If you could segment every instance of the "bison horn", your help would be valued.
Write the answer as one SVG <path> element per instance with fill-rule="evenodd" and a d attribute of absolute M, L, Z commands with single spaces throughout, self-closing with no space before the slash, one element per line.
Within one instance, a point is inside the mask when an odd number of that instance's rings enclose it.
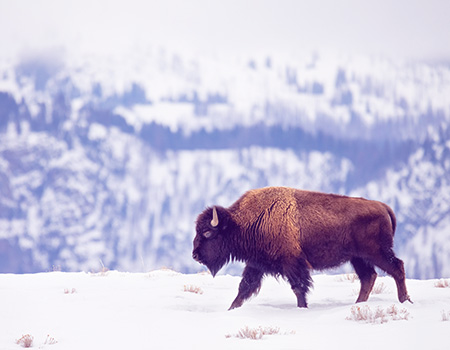
<path fill-rule="evenodd" d="M 219 223 L 218 215 L 217 212 L 216 207 L 213 207 L 213 218 L 210 223 L 212 227 L 217 227 Z"/>

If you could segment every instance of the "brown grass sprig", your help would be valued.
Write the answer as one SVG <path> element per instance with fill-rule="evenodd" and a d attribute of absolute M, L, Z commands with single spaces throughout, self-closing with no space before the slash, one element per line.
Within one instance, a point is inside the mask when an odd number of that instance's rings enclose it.
<path fill-rule="evenodd" d="M 359 280 L 358 276 L 354 273 L 348 273 L 346 274 L 338 275 L 337 280 L 341 282 L 346 281 L 350 281 L 348 282 L 354 283 L 354 282 Z"/>
<path fill-rule="evenodd" d="M 260 326 L 255 328 L 251 328 L 246 326 L 241 329 L 235 334 L 228 334 L 224 336 L 227 338 L 233 337 L 241 339 L 246 339 L 257 340 L 262 339 L 265 335 L 290 334 L 294 334 L 294 331 L 285 333 L 280 333 L 280 328 L 276 327 L 264 327 Z"/>
<path fill-rule="evenodd" d="M 382 282 L 378 283 L 376 283 L 371 292 L 371 294 L 382 294 L 386 292 L 387 290 L 387 289 L 386 285 Z"/>
<path fill-rule="evenodd" d="M 437 281 L 436 281 L 434 285 L 437 288 L 450 288 L 450 279 L 441 279 Z"/>
<path fill-rule="evenodd" d="M 77 293 L 77 290 L 74 288 L 70 289 L 66 288 L 64 290 L 64 294 L 73 294 Z"/>
<path fill-rule="evenodd" d="M 25 334 L 27 335 L 22 335 L 22 337 L 20 339 L 16 340 L 16 344 L 17 344 L 25 348 L 29 348 L 33 346 L 34 337 L 29 334 Z"/>
<path fill-rule="evenodd" d="M 198 294 L 203 294 L 203 290 L 200 287 L 192 285 L 184 285 L 184 292 L 188 292 Z"/>
<path fill-rule="evenodd" d="M 385 309 L 385 310 L 378 306 L 374 311 L 367 305 L 364 306 L 352 306 L 350 316 L 346 317 L 347 320 L 351 320 L 361 322 L 379 324 L 385 323 L 391 320 L 409 320 L 410 316 L 409 312 L 404 308 L 399 310 L 395 305 L 393 305 Z"/>
<path fill-rule="evenodd" d="M 47 337 L 44 343 L 44 345 L 54 345 L 58 343 L 58 342 L 55 338 L 50 336 L 51 335 L 47 335 Z"/>

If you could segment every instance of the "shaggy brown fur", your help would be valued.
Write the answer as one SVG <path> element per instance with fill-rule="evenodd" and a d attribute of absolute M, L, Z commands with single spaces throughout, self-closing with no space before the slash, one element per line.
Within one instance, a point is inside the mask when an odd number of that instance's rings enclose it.
<path fill-rule="evenodd" d="M 361 281 L 361 288 L 357 302 L 367 301 L 377 276 L 373 266 L 377 266 L 392 276 L 397 284 L 399 302 L 410 300 L 406 289 L 403 262 L 396 257 L 392 249 L 396 222 L 395 216 L 391 208 L 383 203 L 369 200 L 282 187 L 271 187 L 248 191 L 229 208 L 217 207 L 209 208 L 199 215 L 196 225 L 197 234 L 194 240 L 193 259 L 207 266 L 214 276 L 229 260 L 238 260 L 246 263 L 238 295 L 229 309 L 240 307 L 246 299 L 258 292 L 264 275 L 282 276 L 288 280 L 297 298 L 297 306 L 306 307 L 306 294 L 312 284 L 309 269 L 319 270 L 338 266 L 350 260 Z M 217 214 L 218 223 L 213 222 L 214 210 Z"/>

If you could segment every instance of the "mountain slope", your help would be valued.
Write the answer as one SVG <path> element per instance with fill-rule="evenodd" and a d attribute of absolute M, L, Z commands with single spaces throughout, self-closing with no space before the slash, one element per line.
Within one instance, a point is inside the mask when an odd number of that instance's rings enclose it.
<path fill-rule="evenodd" d="M 450 147 L 450 68 L 440 65 L 401 63 L 378 59 L 307 56 L 300 58 L 221 59 L 204 57 L 193 58 L 156 50 L 135 53 L 129 58 L 76 57 L 61 63 L 39 57 L 15 63 L 2 62 L 0 68 L 0 270 L 7 272 L 32 272 L 58 268 L 71 271 L 94 269 L 102 265 L 112 268 L 138 271 L 167 265 L 182 271 L 194 271 L 198 266 L 190 257 L 196 215 L 206 206 L 214 204 L 229 205 L 249 188 L 278 185 L 364 196 L 385 201 L 396 210 L 399 224 L 396 236 L 396 248 L 405 261 L 409 277 L 425 278 L 448 276 L 450 248 L 447 244 Z"/>

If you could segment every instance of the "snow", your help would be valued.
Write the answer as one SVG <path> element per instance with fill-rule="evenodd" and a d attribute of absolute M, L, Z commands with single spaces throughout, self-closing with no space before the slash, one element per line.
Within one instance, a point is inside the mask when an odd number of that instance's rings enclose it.
<path fill-rule="evenodd" d="M 60 349 L 141 349 L 146 348 L 169 349 L 228 349 L 234 347 L 249 349 L 334 349 L 377 349 L 392 348 L 401 349 L 446 348 L 450 322 L 443 320 L 443 312 L 450 313 L 450 288 L 435 288 L 436 280 L 407 280 L 408 289 L 414 304 L 399 304 L 396 295 L 395 283 L 391 277 L 378 277 L 376 286 L 381 284 L 381 294 L 372 294 L 368 302 L 357 305 L 375 311 L 378 307 L 385 310 L 394 306 L 398 311 L 408 315 L 407 319 L 395 320 L 388 316 L 384 323 L 349 320 L 360 284 L 345 275 L 314 275 L 314 289 L 309 293 L 309 309 L 297 309 L 295 297 L 287 283 L 269 277 L 264 280 L 260 294 L 233 311 L 226 311 L 237 293 L 240 277 L 221 275 L 214 279 L 208 273 L 182 274 L 165 268 L 147 273 L 128 273 L 113 271 L 68 273 L 58 272 L 19 275 L 0 274 L 0 307 L 3 316 L 0 320 L 0 349 L 20 349 L 15 341 L 28 334 L 34 337 L 34 348 L 55 350 Z M 265 335 L 259 340 L 236 338 L 236 334 L 246 327 L 253 329 L 258 327 L 278 329 L 279 334 Z M 198 289 L 201 293 L 189 292 L 190 287 L 194 290 Z"/>
<path fill-rule="evenodd" d="M 195 123 L 193 109 L 193 105 L 189 103 L 177 103 L 177 104 L 166 102 L 161 102 L 155 106 L 151 105 L 136 105 L 131 112 L 121 106 L 116 109 L 116 113 L 125 117 L 128 124 L 133 125 L 138 132 L 144 123 L 148 124 L 152 122 L 169 127 L 172 132 L 176 132 L 179 125 L 187 125 Z"/>
<path fill-rule="evenodd" d="M 92 123 L 90 126 L 88 135 L 89 139 L 94 140 L 101 140 L 105 139 L 108 133 L 108 130 L 103 125 L 96 123 Z"/>
<path fill-rule="evenodd" d="M 387 58 L 339 55 L 326 52 L 285 55 L 277 54 L 231 58 L 206 55 L 193 57 L 185 53 L 181 54 L 172 49 L 158 49 L 154 46 L 145 46 L 133 51 L 131 57 L 128 50 L 116 55 L 82 55 L 78 52 L 68 55 L 57 73 L 48 80 L 46 91 L 36 91 L 32 76 L 18 75 L 0 59 L 0 91 L 5 91 L 12 95 L 17 103 L 24 100 L 33 118 L 45 109 L 47 119 L 51 120 L 52 94 L 56 94 L 62 81 L 70 81 L 70 89 L 74 88 L 77 92 L 72 98 L 72 120 L 76 120 L 83 104 L 116 98 L 132 91 L 133 85 L 142 89 L 146 100 L 125 106 L 119 103 L 114 110 L 139 132 L 144 124 L 152 122 L 167 126 L 173 131 L 182 130 L 185 134 L 204 129 L 228 129 L 239 125 L 248 126 L 264 123 L 286 127 L 312 125 L 313 130 L 329 130 L 316 119 L 321 115 L 342 130 L 348 129 L 352 121 L 352 111 L 368 129 L 381 122 L 397 121 L 405 118 L 417 122 L 422 116 L 430 113 L 450 115 L 449 92 L 450 70 L 445 65 L 418 63 L 413 64 Z M 194 103 L 200 103 L 205 115 L 198 115 Z M 221 96 L 223 101 L 219 103 L 207 100 L 212 96 Z M 345 77 L 337 83 L 337 78 L 341 73 Z"/>

